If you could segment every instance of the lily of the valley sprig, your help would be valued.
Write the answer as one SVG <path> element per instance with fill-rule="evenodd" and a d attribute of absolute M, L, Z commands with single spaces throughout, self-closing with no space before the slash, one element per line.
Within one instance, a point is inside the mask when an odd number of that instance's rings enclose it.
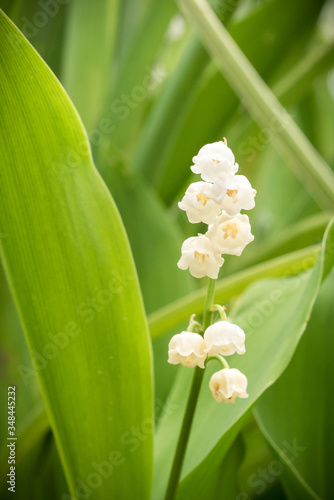
<path fill-rule="evenodd" d="M 225 140 L 203 146 L 193 160 L 192 171 L 202 176 L 202 181 L 191 183 L 178 207 L 186 212 L 189 222 L 194 223 L 202 222 L 208 225 L 207 233 L 191 237 L 185 240 L 181 249 L 181 257 L 177 264 L 180 269 L 189 271 L 196 279 L 207 276 L 213 280 L 217 280 L 220 269 L 224 262 L 223 254 L 240 256 L 246 245 L 254 239 L 248 217 L 239 211 L 254 209 L 256 192 L 244 175 L 237 175 L 238 165 L 232 152 Z M 210 311 L 217 310 L 220 314 L 222 320 L 204 327 L 191 319 L 188 329 L 172 337 L 169 345 L 168 362 L 172 364 L 181 364 L 190 368 L 199 367 L 204 369 L 209 361 L 218 360 L 224 368 L 212 375 L 209 384 L 213 397 L 219 402 L 234 403 L 237 397 L 247 398 L 247 377 L 235 368 L 230 368 L 224 357 L 236 354 L 243 355 L 245 351 L 245 333 L 239 326 L 228 321 L 223 306 L 210 304 Z"/>
<path fill-rule="evenodd" d="M 181 249 L 182 255 L 177 265 L 182 270 L 188 269 L 191 274 L 197 278 L 208 276 L 213 279 L 217 279 L 220 268 L 224 262 L 222 254 L 240 255 L 247 244 L 253 241 L 254 237 L 251 233 L 251 229 L 248 216 L 239 212 L 243 210 L 249 210 L 255 207 L 254 197 L 256 193 L 245 176 L 236 174 L 239 168 L 232 152 L 225 141 L 208 144 L 201 148 L 197 156 L 192 157 L 194 164 L 190 169 L 195 173 L 201 174 L 203 181 L 192 183 L 188 188 L 178 207 L 186 212 L 190 223 L 204 222 L 209 225 L 208 230 L 205 235 L 200 235 L 189 238 L 184 242 Z"/>

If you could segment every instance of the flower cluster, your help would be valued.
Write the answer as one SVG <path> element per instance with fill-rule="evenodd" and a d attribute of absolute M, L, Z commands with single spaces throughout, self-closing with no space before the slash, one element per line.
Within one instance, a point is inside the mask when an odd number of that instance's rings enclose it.
<path fill-rule="evenodd" d="M 188 331 L 184 331 L 179 334 L 174 335 L 169 343 L 168 360 L 169 364 L 181 364 L 186 367 L 193 368 L 198 365 L 201 368 L 205 368 L 205 361 L 210 359 L 210 357 L 220 357 L 223 363 L 225 361 L 222 356 L 229 356 L 235 353 L 241 354 L 245 354 L 245 334 L 240 327 L 225 320 L 217 322 L 206 329 L 203 337 L 199 334 Z M 209 386 L 213 396 L 219 402 L 228 402 L 233 403 L 238 395 L 241 398 L 247 398 L 247 380 L 246 376 L 236 369 L 231 369 L 226 367 L 213 375 L 210 381 Z"/>
<path fill-rule="evenodd" d="M 231 150 L 225 140 L 205 145 L 193 159 L 194 164 L 190 169 L 195 173 L 201 175 L 203 181 L 192 183 L 188 188 L 183 198 L 179 203 L 179 208 L 185 211 L 190 222 L 195 223 L 203 222 L 209 226 L 206 234 L 188 238 L 183 244 L 181 250 L 182 255 L 178 263 L 178 267 L 183 270 L 189 269 L 190 273 L 197 278 L 208 276 L 213 279 L 217 279 L 220 268 L 224 261 L 221 254 L 230 254 L 240 256 L 245 246 L 254 239 L 252 234 L 248 216 L 239 212 L 243 210 L 249 210 L 255 207 L 254 199 L 256 192 L 245 176 L 235 174 L 238 170 L 238 165 Z"/>
<path fill-rule="evenodd" d="M 256 193 L 245 176 L 237 175 L 238 165 L 231 150 L 225 141 L 205 145 L 193 159 L 192 171 L 202 176 L 202 181 L 193 183 L 188 188 L 182 200 L 179 204 L 179 208 L 185 211 L 190 222 L 195 223 L 203 222 L 209 226 L 206 234 L 188 238 L 183 244 L 181 250 L 182 255 L 177 265 L 181 269 L 188 270 L 196 278 L 207 276 L 213 279 L 217 279 L 220 268 L 224 262 L 222 254 L 240 255 L 247 244 L 254 240 L 247 215 L 239 213 L 243 210 L 249 210 L 255 207 L 254 197 Z M 212 375 L 209 384 L 213 397 L 219 402 L 234 403 L 237 397 L 247 398 L 247 377 L 237 369 L 229 367 L 224 357 L 236 353 L 240 355 L 245 354 L 245 333 L 240 327 L 227 321 L 224 307 L 215 304 L 212 309 L 220 312 L 221 320 L 204 329 L 199 322 L 191 320 L 188 330 L 173 336 L 169 344 L 168 362 L 172 364 L 181 364 L 190 368 L 199 367 L 204 369 L 207 362 L 216 359 L 225 367 Z"/>

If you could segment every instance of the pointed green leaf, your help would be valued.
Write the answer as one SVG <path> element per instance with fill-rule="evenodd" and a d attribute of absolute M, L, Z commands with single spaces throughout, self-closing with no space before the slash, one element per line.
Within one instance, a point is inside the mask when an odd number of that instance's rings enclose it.
<path fill-rule="evenodd" d="M 331 383 L 334 378 L 334 325 L 333 308 L 334 276 L 330 274 L 319 295 L 306 331 L 289 366 L 282 376 L 263 396 L 256 407 L 255 414 L 261 429 L 285 466 L 282 472 L 283 484 L 286 485 L 289 498 L 297 498 L 297 491 L 301 491 L 300 498 L 330 498 L 333 488 L 332 466 L 334 458 L 334 437 L 333 433 L 334 407 Z M 279 419 L 275 410 L 279 403 Z"/>
<path fill-rule="evenodd" d="M 81 122 L 70 100 L 50 70 L 4 14 L 0 12 L 0 79 L 1 83 L 0 144 L 2 163 L 0 174 L 0 232 L 9 235 L 1 240 L 2 255 L 7 275 L 39 377 L 58 449 L 72 495 L 79 497 L 88 491 L 97 499 L 116 498 L 149 499 L 152 461 L 152 399 L 151 358 L 146 319 L 130 248 L 118 212 L 108 191 L 93 165 L 86 135 Z"/>

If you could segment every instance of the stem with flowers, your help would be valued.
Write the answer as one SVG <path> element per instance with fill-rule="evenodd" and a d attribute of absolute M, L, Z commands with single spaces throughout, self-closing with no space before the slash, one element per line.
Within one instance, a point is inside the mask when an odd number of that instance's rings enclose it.
<path fill-rule="evenodd" d="M 228 321 L 224 306 L 214 303 L 215 280 L 224 261 L 222 254 L 240 255 L 247 244 L 254 240 L 247 215 L 240 214 L 240 210 L 253 208 L 256 191 L 252 187 L 246 177 L 236 174 L 238 167 L 232 152 L 225 141 L 205 145 L 193 159 L 194 165 L 190 168 L 194 173 L 201 174 L 202 181 L 191 183 L 178 207 L 185 211 L 191 223 L 204 223 L 209 225 L 207 234 L 188 238 L 183 244 L 181 249 L 182 255 L 178 263 L 179 268 L 190 272 L 195 278 L 210 277 L 203 312 L 202 325 L 191 317 L 188 329 L 174 336 L 169 343 L 168 362 L 172 364 L 181 364 L 195 370 L 177 444 L 165 497 L 165 500 L 171 500 L 175 498 L 181 473 L 192 424 L 206 365 L 212 360 L 218 360 L 224 368 L 212 375 L 208 386 L 217 402 L 234 403 L 237 397 L 247 398 L 247 377 L 238 370 L 229 366 L 223 356 L 245 353 L 245 334 L 240 327 Z M 211 325 L 212 311 L 218 311 L 221 320 Z"/>

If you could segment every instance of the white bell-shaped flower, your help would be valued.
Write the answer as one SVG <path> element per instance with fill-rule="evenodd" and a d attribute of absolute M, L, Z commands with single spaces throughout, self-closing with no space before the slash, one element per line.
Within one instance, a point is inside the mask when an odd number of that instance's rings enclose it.
<path fill-rule="evenodd" d="M 247 244 L 253 241 L 254 237 L 251 233 L 251 227 L 249 221 L 248 216 L 244 214 L 238 214 L 234 216 L 230 216 L 223 212 L 221 216 L 218 217 L 213 225 L 209 226 L 209 229 L 206 235 L 212 242 L 215 250 L 219 253 L 236 255 L 240 256 L 243 250 Z"/>
<path fill-rule="evenodd" d="M 213 279 L 217 279 L 220 268 L 225 260 L 215 251 L 212 243 L 206 236 L 200 235 L 196 237 L 191 237 L 185 240 L 181 248 L 182 255 L 177 264 L 180 269 L 185 270 L 189 268 L 189 272 L 196 278 L 201 278 L 205 276 L 208 276 Z"/>
<path fill-rule="evenodd" d="M 246 177 L 242 175 L 234 175 L 236 176 L 229 177 L 226 181 L 226 194 L 222 201 L 221 208 L 226 211 L 227 215 L 235 215 L 243 209 L 248 210 L 253 209 L 255 205 L 255 201 L 254 198 L 256 194 L 256 190 L 253 189 L 250 183 Z"/>
<path fill-rule="evenodd" d="M 209 386 L 213 396 L 219 404 L 220 402 L 234 403 L 237 397 L 244 398 L 248 398 L 247 389 L 247 377 L 237 369 L 233 368 L 232 369 L 226 368 L 213 374 L 209 382 Z"/>
<path fill-rule="evenodd" d="M 202 180 L 210 182 L 214 182 L 221 178 L 235 174 L 238 169 L 238 164 L 235 163 L 235 158 L 230 148 L 223 142 L 219 141 L 220 142 L 211 143 L 206 145 L 201 148 L 197 156 L 193 157 L 194 165 L 190 166 L 192 171 L 197 174 L 201 174 Z"/>
<path fill-rule="evenodd" d="M 179 208 L 185 211 L 190 222 L 195 223 L 203 222 L 206 224 L 212 224 L 220 213 L 221 209 L 218 203 L 212 198 L 216 198 L 217 188 L 212 184 L 201 181 L 190 184 L 181 202 L 178 203 Z M 220 189 L 222 200 L 224 195 L 226 192 L 226 188 L 223 194 Z"/>
<path fill-rule="evenodd" d="M 198 366 L 204 369 L 204 363 L 207 355 L 204 351 L 206 345 L 201 335 L 200 334 L 184 331 L 179 334 L 174 335 L 169 344 L 168 357 L 168 362 L 175 365 L 180 363 L 184 366 L 191 368 Z"/>
<path fill-rule="evenodd" d="M 210 356 L 214 356 L 221 353 L 224 356 L 232 355 L 236 352 L 239 354 L 245 354 L 245 333 L 240 327 L 227 321 L 219 321 L 207 328 L 204 334 L 204 340 L 206 344 L 205 352 Z"/>

